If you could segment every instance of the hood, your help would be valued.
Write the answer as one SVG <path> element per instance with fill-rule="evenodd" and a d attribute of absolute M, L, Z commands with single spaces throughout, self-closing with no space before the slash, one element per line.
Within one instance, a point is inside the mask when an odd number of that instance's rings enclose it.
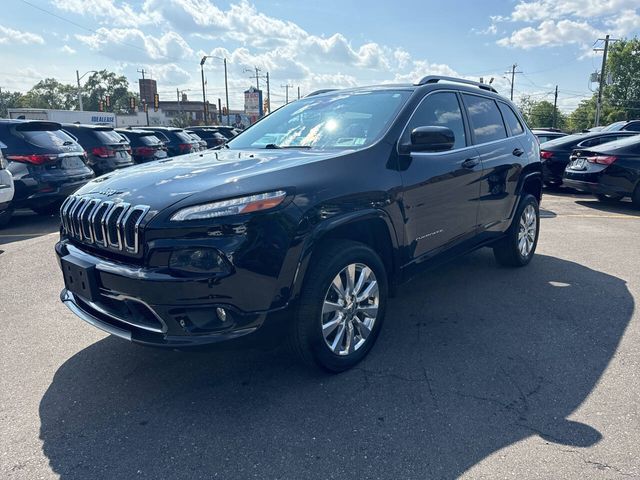
<path fill-rule="evenodd" d="M 298 166 L 345 154 L 344 150 L 327 152 L 295 149 L 253 150 L 212 150 L 169 158 L 147 163 L 108 173 L 93 180 L 77 191 L 75 195 L 89 195 L 97 198 L 128 202 L 133 205 L 148 205 L 154 210 L 159 211 L 192 195 L 204 193 L 211 200 L 284 187 L 291 184 L 291 180 L 285 184 L 276 185 L 273 175 L 264 175 L 264 182 L 255 176 L 291 169 Z M 252 182 L 242 182 L 250 177 Z M 282 181 L 281 175 L 275 177 Z"/>

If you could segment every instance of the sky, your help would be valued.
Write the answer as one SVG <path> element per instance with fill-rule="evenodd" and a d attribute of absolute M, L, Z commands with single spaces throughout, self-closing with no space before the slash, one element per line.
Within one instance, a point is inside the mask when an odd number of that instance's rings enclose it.
<path fill-rule="evenodd" d="M 231 109 L 243 108 L 242 92 L 255 83 L 255 66 L 262 77 L 269 72 L 273 108 L 285 103 L 285 85 L 290 85 L 290 98 L 296 98 L 298 86 L 303 95 L 319 88 L 333 88 L 384 83 L 413 83 L 425 75 L 436 74 L 490 80 L 502 95 L 509 97 L 511 65 L 518 64 L 513 88 L 516 102 L 522 95 L 552 101 L 556 84 L 559 90 L 558 106 L 569 113 L 582 100 L 591 96 L 597 85 L 589 83 L 589 75 L 600 68 L 602 53 L 593 50 L 608 33 L 613 38 L 640 36 L 640 0 L 450 0 L 445 2 L 429 0 L 366 1 L 344 0 L 303 1 L 297 0 L 231 0 L 3 0 L 3 14 L 0 18 L 0 89 L 25 91 L 42 78 L 53 77 L 67 83 L 75 83 L 77 72 L 106 69 L 125 75 L 136 90 L 141 68 L 157 82 L 161 100 L 175 100 L 177 89 L 186 93 L 191 100 L 202 100 L 200 61 L 203 55 L 212 55 L 205 64 L 207 100 L 224 98 L 223 58 L 227 58 Z"/>

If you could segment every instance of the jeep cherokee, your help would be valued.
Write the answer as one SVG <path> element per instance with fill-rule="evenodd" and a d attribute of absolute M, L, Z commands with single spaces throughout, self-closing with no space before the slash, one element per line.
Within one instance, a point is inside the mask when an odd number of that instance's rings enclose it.
<path fill-rule="evenodd" d="M 534 254 L 538 237 L 542 179 L 538 143 L 513 104 L 486 85 L 459 79 L 430 76 L 413 85 L 393 85 L 318 92 L 278 109 L 218 149 L 153 162 L 100 176 L 75 193 L 61 207 L 61 238 L 55 247 L 66 282 L 60 299 L 82 319 L 112 334 L 142 344 L 179 348 L 207 344 L 253 334 L 276 324 L 302 359 L 331 371 L 341 371 L 358 363 L 371 349 L 382 328 L 389 292 L 424 268 L 484 246 L 491 246 L 499 264 L 525 266 Z"/>

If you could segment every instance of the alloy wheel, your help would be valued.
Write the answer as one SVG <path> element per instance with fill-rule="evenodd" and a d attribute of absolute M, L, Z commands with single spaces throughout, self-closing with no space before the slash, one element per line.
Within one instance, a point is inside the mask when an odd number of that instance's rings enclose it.
<path fill-rule="evenodd" d="M 326 293 L 323 304 L 321 317 L 323 338 L 326 344 L 334 354 L 343 356 L 348 355 L 362 347 L 366 342 L 372 331 L 377 318 L 380 298 L 377 279 L 371 268 L 361 263 L 353 263 L 342 269 L 333 279 Z"/>
<path fill-rule="evenodd" d="M 521 256 L 524 258 L 528 257 L 532 250 L 535 243 L 537 228 L 537 215 L 535 207 L 530 204 L 523 210 L 519 223 L 518 240 L 518 248 Z"/>

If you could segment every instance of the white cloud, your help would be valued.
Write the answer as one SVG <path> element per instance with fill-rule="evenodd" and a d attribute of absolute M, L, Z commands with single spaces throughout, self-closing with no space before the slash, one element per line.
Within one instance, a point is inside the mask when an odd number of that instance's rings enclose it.
<path fill-rule="evenodd" d="M 60 50 L 63 53 L 71 55 L 76 53 L 76 50 L 71 47 L 70 46 L 65 44 Z"/>
<path fill-rule="evenodd" d="M 590 18 L 619 13 L 621 10 L 638 7 L 638 0 L 536 0 L 534 1 L 522 1 L 516 5 L 511 15 L 511 19 L 515 21 L 524 21 L 529 22 L 562 17 L 569 16 L 585 18 Z"/>
<path fill-rule="evenodd" d="M 147 65 L 146 68 L 157 82 L 161 85 L 176 86 L 187 84 L 192 78 L 191 74 L 175 64 L 171 63 L 172 64 L 163 64 Z"/>
<path fill-rule="evenodd" d="M 0 25 L 0 44 L 12 44 L 10 43 L 19 44 L 44 44 L 44 39 L 39 35 L 30 32 L 26 32 L 17 30 Z"/>
<path fill-rule="evenodd" d="M 171 31 L 159 37 L 148 35 L 140 30 L 131 28 L 123 29 L 109 29 L 102 27 L 91 35 L 76 35 L 77 39 L 93 50 L 101 53 L 108 57 L 118 60 L 136 62 L 159 61 L 172 62 L 193 55 L 193 51 L 189 45 L 178 33 Z"/>
<path fill-rule="evenodd" d="M 131 6 L 126 3 L 117 3 L 113 0 L 52 0 L 53 5 L 60 10 L 91 17 L 105 24 L 112 26 L 129 26 L 133 27 L 156 22 L 159 20 L 159 16 L 153 12 L 148 12 L 144 15 L 140 12 L 134 10 Z"/>
<path fill-rule="evenodd" d="M 570 20 L 562 20 L 558 21 L 550 20 L 545 20 L 536 27 L 527 27 L 514 31 L 509 37 L 505 37 L 497 41 L 497 45 L 508 47 L 516 47 L 525 49 L 529 49 L 542 46 L 556 46 L 568 44 L 587 44 L 593 41 L 594 37 L 602 34 L 585 22 L 578 22 Z"/>

